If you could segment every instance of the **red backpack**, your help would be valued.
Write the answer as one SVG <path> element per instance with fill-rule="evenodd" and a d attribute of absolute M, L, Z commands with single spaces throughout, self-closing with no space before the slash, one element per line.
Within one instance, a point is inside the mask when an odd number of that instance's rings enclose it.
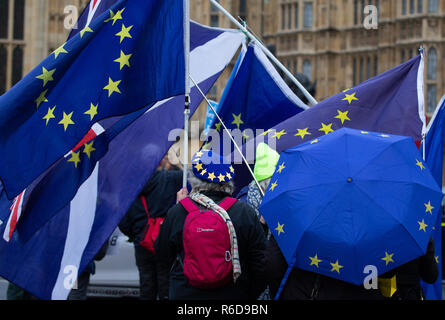
<path fill-rule="evenodd" d="M 183 246 L 185 255 L 183 263 L 183 271 L 188 281 L 192 286 L 204 289 L 209 289 L 221 287 L 229 283 L 233 276 L 233 270 L 231 252 L 231 243 L 228 228 L 222 217 L 217 213 L 209 209 L 201 209 L 194 204 L 188 197 L 180 202 L 187 211 L 188 214 L 184 224 L 183 235 Z M 233 198 L 227 197 L 218 205 L 226 211 L 230 209 L 237 200 Z"/>
<path fill-rule="evenodd" d="M 140 196 L 143 205 L 148 219 L 147 225 L 144 231 L 144 238 L 140 241 L 140 245 L 149 251 L 155 254 L 154 244 L 157 238 L 160 231 L 161 226 L 165 219 L 166 218 L 151 218 L 148 209 L 145 197 L 144 196 Z"/>

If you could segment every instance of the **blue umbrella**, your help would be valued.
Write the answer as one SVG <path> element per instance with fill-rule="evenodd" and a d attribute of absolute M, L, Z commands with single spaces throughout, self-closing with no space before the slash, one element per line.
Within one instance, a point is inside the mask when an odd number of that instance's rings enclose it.
<path fill-rule="evenodd" d="M 273 234 L 289 266 L 300 268 L 358 285 L 363 284 L 365 266 L 371 265 L 376 267 L 379 275 L 425 254 L 428 242 L 441 206 L 442 192 L 424 162 L 412 138 L 343 128 L 332 133 L 283 152 L 262 203 L 260 210 Z"/>

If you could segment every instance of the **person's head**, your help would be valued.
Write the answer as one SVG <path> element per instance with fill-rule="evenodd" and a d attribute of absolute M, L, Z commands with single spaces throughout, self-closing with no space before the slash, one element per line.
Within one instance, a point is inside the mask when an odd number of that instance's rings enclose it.
<path fill-rule="evenodd" d="M 274 173 L 279 160 L 279 154 L 275 150 L 271 149 L 268 145 L 264 143 L 260 143 L 257 147 L 256 152 L 256 157 L 254 169 L 254 174 L 262 189 L 264 192 L 268 186 L 272 176 Z"/>
<path fill-rule="evenodd" d="M 194 155 L 192 162 L 192 168 L 188 170 L 188 181 L 192 189 L 192 192 L 223 192 L 231 195 L 234 191 L 234 186 L 233 181 L 235 174 L 234 168 L 232 166 L 225 158 L 209 150 L 202 150 Z"/>

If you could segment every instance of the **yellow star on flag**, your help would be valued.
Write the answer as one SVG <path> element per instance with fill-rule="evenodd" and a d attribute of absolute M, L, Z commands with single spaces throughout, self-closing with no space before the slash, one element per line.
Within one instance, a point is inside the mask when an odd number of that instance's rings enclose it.
<path fill-rule="evenodd" d="M 214 173 L 214 172 L 208 174 L 208 180 L 209 178 L 212 182 L 215 178 L 216 180 L 216 177 Z"/>
<path fill-rule="evenodd" d="M 195 166 L 195 168 L 198 172 L 203 169 L 202 164 L 203 163 L 197 163 Z"/>
<path fill-rule="evenodd" d="M 350 117 L 349 119 L 348 114 L 349 111 L 342 112 L 339 110 L 337 110 L 338 114 L 335 118 L 340 119 L 343 125 L 346 120 L 350 121 Z"/>
<path fill-rule="evenodd" d="M 132 54 L 130 54 L 126 55 L 121 49 L 120 57 L 117 59 L 113 61 L 116 62 L 120 64 L 120 70 L 122 70 L 124 66 L 126 66 L 130 67 L 130 64 L 129 59 L 131 58 Z"/>
<path fill-rule="evenodd" d="M 343 100 L 342 98 L 343 101 L 348 101 L 349 104 L 351 104 L 353 100 L 357 100 L 358 101 L 359 99 L 355 97 L 356 92 L 353 92 L 355 93 L 348 95 L 350 94 L 345 93 L 345 97 L 346 96 Z"/>
<path fill-rule="evenodd" d="M 75 166 L 76 169 L 78 165 L 78 164 L 80 161 L 80 152 L 72 152 L 71 157 L 68 161 L 69 162 L 73 162 Z"/>
<path fill-rule="evenodd" d="M 420 222 L 421 221 L 418 221 L 419 227 L 419 231 L 422 230 L 425 232 L 426 232 L 426 227 L 429 225 L 425 224 L 424 219 Z"/>
<path fill-rule="evenodd" d="M 273 136 L 271 137 L 273 138 L 277 138 L 279 140 L 281 137 L 282 136 L 287 134 L 287 131 L 286 133 L 284 129 L 279 132 L 275 132 Z"/>
<path fill-rule="evenodd" d="M 87 155 L 90 160 L 91 153 L 96 150 L 93 146 L 94 141 L 90 141 L 92 142 L 85 144 L 83 153 L 87 154 Z"/>
<path fill-rule="evenodd" d="M 318 258 L 317 254 L 316 253 L 314 257 L 309 257 L 309 258 L 311 261 L 310 266 L 315 265 L 318 269 L 319 267 L 319 263 L 323 261 L 319 259 Z"/>
<path fill-rule="evenodd" d="M 104 20 L 104 23 L 106 23 L 112 20 L 115 15 L 113 11 L 111 9 L 110 11 L 110 17 L 108 19 Z"/>
<path fill-rule="evenodd" d="M 297 129 L 298 131 L 298 133 L 294 135 L 296 136 L 300 136 L 302 140 L 303 140 L 306 135 L 312 135 L 310 134 L 312 133 L 308 132 L 308 128 L 304 128 L 306 129 Z"/>
<path fill-rule="evenodd" d="M 45 96 L 48 90 L 44 90 L 46 91 L 43 91 L 40 95 L 35 101 L 37 105 L 37 110 L 41 104 L 41 103 L 45 102 L 49 102 L 48 101 Z"/>
<path fill-rule="evenodd" d="M 71 118 L 73 114 L 73 112 L 71 112 L 68 116 L 64 111 L 63 114 L 63 119 L 57 124 L 63 124 L 64 126 L 64 131 L 66 132 L 69 125 L 71 125 L 75 124 L 72 120 Z"/>
<path fill-rule="evenodd" d="M 274 191 L 274 190 L 278 185 L 276 180 L 274 183 L 273 182 L 270 188 L 270 191 Z"/>
<path fill-rule="evenodd" d="M 380 260 L 386 261 L 385 262 L 387 266 L 390 262 L 392 262 L 394 263 L 393 257 L 394 253 L 390 254 L 389 253 L 385 251 L 385 257 Z"/>
<path fill-rule="evenodd" d="M 365 131 L 361 131 L 361 134 L 369 134 L 369 132 Z"/>
<path fill-rule="evenodd" d="M 120 43 L 122 43 L 125 38 L 132 38 L 130 31 L 133 27 L 133 26 L 128 27 L 127 29 L 123 23 L 122 28 L 122 30 L 118 33 L 115 35 L 120 37 Z"/>
<path fill-rule="evenodd" d="M 234 114 L 232 114 L 234 119 L 232 123 L 233 124 L 235 124 L 239 130 L 241 124 L 245 124 L 244 123 L 241 118 L 241 114 L 242 116 L 241 112 L 238 116 Z"/>
<path fill-rule="evenodd" d="M 42 74 L 36 77 L 38 79 L 44 80 L 43 81 L 43 86 L 44 88 L 49 81 L 54 81 L 53 76 L 53 75 L 56 70 L 57 69 L 53 69 L 49 71 L 44 67 L 42 67 Z"/>
<path fill-rule="evenodd" d="M 424 212 L 430 212 L 428 213 L 432 214 L 432 209 L 433 209 L 435 208 L 431 205 L 430 201 L 426 204 L 424 204 L 426 208 L 426 211 Z"/>
<path fill-rule="evenodd" d="M 87 26 L 82 30 L 80 32 L 80 37 L 83 38 L 83 37 L 86 32 L 93 33 L 93 30 L 88 26 Z"/>
<path fill-rule="evenodd" d="M 439 263 L 439 256 L 435 256 L 435 259 L 436 263 Z"/>
<path fill-rule="evenodd" d="M 49 120 L 53 119 L 55 118 L 54 113 L 54 109 L 55 111 L 56 107 L 55 105 L 54 108 L 48 108 L 48 112 L 43 118 L 43 120 L 46 120 L 46 125 L 48 125 Z"/>
<path fill-rule="evenodd" d="M 215 127 L 218 132 L 220 131 L 222 123 L 220 122 L 216 124 L 215 123 Z"/>
<path fill-rule="evenodd" d="M 198 157 L 198 158 L 203 156 L 203 152 L 201 151 L 200 151 L 196 153 L 196 157 Z"/>
<path fill-rule="evenodd" d="M 114 14 L 112 18 L 109 19 L 114 21 L 113 22 L 112 25 L 114 25 L 118 20 L 122 20 L 123 19 L 122 14 L 125 9 L 124 7 L 121 11 L 120 9 L 116 14 Z"/>
<path fill-rule="evenodd" d="M 98 106 L 98 103 L 97 105 L 93 105 L 93 103 L 90 104 L 90 109 L 83 114 L 85 114 L 90 116 L 90 121 L 92 121 L 94 117 L 98 114 L 97 110 Z"/>
<path fill-rule="evenodd" d="M 55 105 L 53 108 L 48 108 L 48 112 L 47 113 L 43 118 L 45 121 L 46 119 L 46 125 L 47 127 L 48 123 L 50 120 L 55 118 L 54 113 L 54 111 L 56 107 Z"/>
<path fill-rule="evenodd" d="M 318 131 L 321 131 L 325 133 L 325 135 L 331 132 L 335 132 L 334 131 L 332 128 L 332 123 L 331 123 L 327 125 L 326 126 L 323 122 L 322 124 L 322 128 L 318 129 Z"/>
<path fill-rule="evenodd" d="M 425 170 L 425 168 L 422 162 L 417 160 L 416 158 L 416 165 L 419 166 L 420 170 L 421 168 L 421 172 L 424 168 Z"/>
<path fill-rule="evenodd" d="M 120 90 L 119 90 L 118 86 L 121 82 L 121 80 L 114 82 L 110 77 L 109 80 L 109 84 L 105 87 L 102 89 L 107 90 L 108 90 L 108 97 L 109 97 L 115 92 L 121 94 Z"/>
<path fill-rule="evenodd" d="M 68 53 L 64 48 L 64 47 L 66 43 L 64 44 L 54 51 L 55 60 L 56 59 L 57 59 L 59 55 L 63 53 L 64 54 Z"/>
<path fill-rule="evenodd" d="M 286 167 L 284 161 L 279 167 L 277 171 L 277 172 L 282 173 L 282 172 Z"/>
<path fill-rule="evenodd" d="M 284 225 L 285 224 L 280 224 L 278 221 L 278 225 L 277 228 L 274 229 L 278 232 L 278 236 L 280 236 L 281 233 L 285 233 L 283 229 Z"/>
<path fill-rule="evenodd" d="M 340 265 L 339 266 L 339 262 L 338 260 L 334 263 L 330 263 L 332 267 L 331 272 L 336 271 L 337 271 L 338 274 L 340 274 L 340 269 L 344 267 Z"/>
<path fill-rule="evenodd" d="M 268 130 L 261 134 L 265 136 L 269 133 L 273 131 L 272 129 L 268 129 Z"/>
<path fill-rule="evenodd" d="M 221 174 L 218 176 L 219 182 L 225 182 L 225 176 L 224 176 Z"/>
<path fill-rule="evenodd" d="M 383 138 L 391 137 L 389 135 L 385 134 L 381 134 L 380 137 L 385 137 Z"/>

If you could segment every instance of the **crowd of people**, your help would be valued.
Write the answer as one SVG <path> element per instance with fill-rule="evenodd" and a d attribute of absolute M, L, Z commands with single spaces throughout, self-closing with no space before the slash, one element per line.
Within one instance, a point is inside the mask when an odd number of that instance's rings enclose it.
<path fill-rule="evenodd" d="M 224 163 L 222 157 L 206 150 L 202 150 L 193 156 L 192 167 L 188 172 L 188 188 L 182 188 L 182 170 L 170 164 L 165 158 L 140 195 L 146 199 L 146 209 L 141 198 L 137 198 L 119 227 L 134 243 L 136 260 L 140 276 L 141 299 L 186 300 L 235 300 L 265 300 L 274 299 L 281 285 L 288 266 L 277 243 L 258 209 L 276 166 L 280 155 L 265 145 L 257 150 L 254 174 L 256 179 L 235 196 L 233 179 L 236 173 L 231 165 Z M 379 277 L 381 281 L 396 279 L 395 291 L 388 294 L 378 289 L 368 289 L 315 273 L 295 268 L 291 271 L 278 299 L 285 300 L 327 300 L 332 299 L 361 300 L 378 299 L 416 300 L 425 299 L 420 282 L 434 283 L 438 277 L 438 265 L 434 256 L 434 244 L 431 238 L 426 254 Z M 164 219 L 153 250 L 149 251 L 139 244 L 147 230 L 147 220 L 150 216 Z M 219 222 L 224 223 L 227 239 L 218 233 L 220 229 Z"/>

